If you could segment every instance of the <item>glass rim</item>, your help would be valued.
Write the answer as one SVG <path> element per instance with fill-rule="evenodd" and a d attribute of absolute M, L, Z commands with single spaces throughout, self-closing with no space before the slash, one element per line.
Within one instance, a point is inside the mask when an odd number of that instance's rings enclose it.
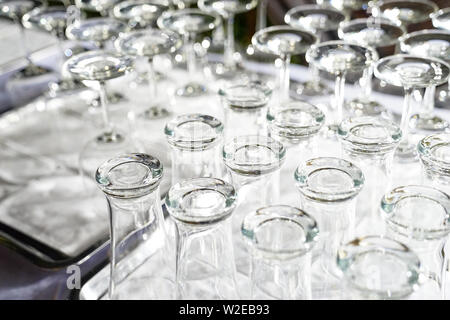
<path fill-rule="evenodd" d="M 134 198 L 146 195 L 150 193 L 158 187 L 163 175 L 163 166 L 159 159 L 147 154 L 141 153 L 130 153 L 126 154 L 122 154 L 106 161 L 99 166 L 95 174 L 95 179 L 99 188 L 107 195 L 117 198 Z M 141 165 L 148 170 L 146 175 L 138 181 L 123 186 L 114 182 L 111 178 L 110 175 L 113 171 L 123 165 L 133 164 L 132 163 Z"/>
<path fill-rule="evenodd" d="M 39 6 L 34 8 L 30 11 L 26 13 L 22 16 L 21 22 L 25 28 L 33 28 L 33 23 L 29 21 L 33 18 L 37 17 L 42 14 L 49 14 L 53 12 L 60 12 L 65 14 L 66 15 L 65 19 L 67 19 L 67 15 L 68 15 L 65 7 L 63 6 L 53 6 L 51 7 Z M 51 31 L 45 28 L 45 24 L 38 22 L 39 27 L 44 26 L 45 31 Z M 66 24 L 68 23 L 65 20 Z"/>
<path fill-rule="evenodd" d="M 434 35 L 432 34 L 446 35 L 450 38 L 450 31 L 439 29 L 425 29 L 423 30 L 416 31 L 409 33 L 405 34 L 397 40 L 399 40 L 399 42 L 401 51 L 408 53 L 410 53 L 410 49 L 408 44 L 407 43 L 407 42 L 415 37 L 419 37 L 425 35 Z M 447 60 L 442 57 L 435 57 L 441 59 L 444 61 L 450 60 L 449 56 Z M 424 41 L 428 41 L 433 39 L 427 39 Z M 449 42 L 450 44 L 450 39 Z"/>
<path fill-rule="evenodd" d="M 380 206 L 382 211 L 382 214 L 389 228 L 396 233 L 409 238 L 411 237 L 416 240 L 435 240 L 445 238 L 450 232 L 450 196 L 447 194 L 433 187 L 421 185 L 409 185 L 407 186 L 399 186 L 389 191 L 382 197 Z M 404 200 L 411 198 L 422 198 L 428 201 L 432 201 L 440 205 L 445 212 L 445 219 L 442 220 L 440 228 L 423 228 L 408 224 L 404 221 L 395 220 L 395 213 L 398 205 Z"/>
<path fill-rule="evenodd" d="M 247 243 L 257 250 L 265 258 L 272 260 L 289 260 L 304 255 L 312 250 L 318 240 L 319 229 L 316 220 L 304 211 L 295 207 L 287 205 L 272 205 L 257 209 L 257 210 L 246 215 L 241 224 L 241 235 Z M 304 236 L 299 244 L 299 247 L 293 248 L 280 248 L 277 244 L 277 248 L 272 248 L 265 246 L 258 241 L 258 233 L 262 228 L 274 222 L 281 222 L 295 225 L 303 230 Z M 290 245 L 292 240 L 288 240 L 284 245 Z"/>
<path fill-rule="evenodd" d="M 192 8 L 186 8 L 179 10 L 170 10 L 163 12 L 161 16 L 157 20 L 157 26 L 161 29 L 168 29 L 176 32 L 180 31 L 181 34 L 187 34 L 194 33 L 196 34 L 205 32 L 210 31 L 218 27 L 221 23 L 221 17 L 215 13 L 202 11 L 203 10 Z M 196 32 L 190 31 L 181 32 L 179 29 L 175 30 L 172 28 L 168 27 L 164 21 L 169 19 L 175 16 L 181 16 L 184 15 L 200 15 L 212 17 L 214 19 L 212 23 L 208 24 L 207 28 L 202 28 Z"/>
<path fill-rule="evenodd" d="M 89 19 L 85 20 L 81 20 L 79 23 L 75 23 L 67 26 L 65 33 L 66 37 L 71 40 L 86 41 L 105 41 L 108 39 L 90 39 L 84 36 L 82 37 L 77 37 L 74 32 L 74 30 L 81 30 L 83 26 L 90 25 L 94 24 L 99 22 L 108 27 L 114 24 L 118 25 L 121 30 L 116 33 L 119 34 L 128 30 L 127 24 L 120 20 L 114 18 L 108 17 L 98 17 Z"/>
<path fill-rule="evenodd" d="M 336 262 L 339 268 L 342 272 L 346 283 L 359 292 L 374 294 L 378 297 L 383 298 L 396 299 L 405 298 L 417 290 L 420 283 L 420 276 L 422 273 L 422 266 L 419 258 L 416 253 L 411 250 L 408 246 L 400 242 L 384 236 L 375 236 L 371 235 L 355 239 L 343 245 L 338 249 Z M 360 257 L 363 259 L 372 252 L 381 253 L 384 255 L 388 255 L 404 262 L 407 261 L 408 266 L 405 270 L 406 279 L 402 287 L 397 290 L 387 289 L 389 290 L 372 289 L 361 285 L 356 282 L 354 277 L 346 271 L 351 271 L 351 264 Z"/>
<path fill-rule="evenodd" d="M 212 116 L 198 113 L 193 113 L 189 114 L 182 114 L 177 116 L 167 123 L 164 129 L 164 132 L 168 142 L 170 145 L 182 150 L 199 151 L 205 150 L 217 145 L 217 142 L 221 139 L 224 127 L 221 121 Z M 206 137 L 204 136 L 196 137 L 196 139 L 192 141 L 192 136 L 183 135 L 179 133 L 177 129 L 179 126 L 191 122 L 198 122 L 207 125 L 212 131 L 208 133 L 215 133 Z"/>
<path fill-rule="evenodd" d="M 300 193 L 310 200 L 320 202 L 341 202 L 353 199 L 357 196 L 363 187 L 365 179 L 364 175 L 360 168 L 351 162 L 341 158 L 331 157 L 317 157 L 305 161 L 298 166 L 294 174 L 294 178 L 296 182 L 296 186 Z M 320 190 L 309 185 L 309 179 L 311 175 L 322 170 L 336 170 L 344 173 L 352 179 L 353 185 L 349 188 L 347 190 L 333 191 L 332 192 Z"/>
<path fill-rule="evenodd" d="M 381 7 L 386 4 L 397 3 L 395 2 L 402 3 L 419 3 L 427 5 L 433 8 L 433 12 L 436 12 L 439 8 L 434 2 L 427 0 L 381 0 L 379 4 L 380 11 L 381 9 L 382 11 Z M 421 21 L 416 21 L 412 23 L 417 23 Z"/>
<path fill-rule="evenodd" d="M 384 154 L 395 150 L 402 137 L 402 132 L 399 126 L 393 121 L 388 119 L 372 116 L 362 116 L 360 117 L 352 117 L 344 119 L 338 126 L 337 135 L 344 143 L 343 146 L 347 151 L 364 154 Z M 351 131 L 363 127 L 369 127 L 375 125 L 382 127 L 386 130 L 386 135 L 378 139 L 374 138 L 357 136 Z"/>
<path fill-rule="evenodd" d="M 439 133 L 435 134 L 429 135 L 420 140 L 417 146 L 419 157 L 422 163 L 429 169 L 436 171 L 444 171 L 448 169 L 450 174 L 450 162 L 444 161 L 436 156 L 431 152 L 434 147 L 439 146 L 446 145 L 450 146 L 450 133 Z M 444 170 L 438 170 L 442 168 Z"/>
<path fill-rule="evenodd" d="M 204 2 L 209 0 L 198 0 L 197 3 L 198 7 L 202 10 L 209 12 L 210 11 L 216 12 L 222 16 L 225 17 L 225 15 L 229 15 L 231 14 L 233 15 L 242 13 L 247 12 L 252 10 L 257 7 L 258 1 L 256 0 L 257 1 L 252 0 L 250 1 L 254 4 L 248 8 L 246 6 L 245 10 L 231 11 L 227 11 L 224 9 L 223 8 L 223 12 L 219 12 L 219 10 L 215 10 L 208 5 L 204 4 L 206 3 Z"/>
<path fill-rule="evenodd" d="M 166 10 L 168 9 L 170 5 L 168 1 L 164 0 L 126 0 L 117 3 L 111 8 L 111 12 L 112 14 L 116 19 L 125 20 L 133 19 L 133 15 L 127 15 L 122 13 L 121 10 L 125 8 L 132 7 L 147 5 L 153 6 L 161 8 L 166 8 L 162 10 Z"/>
<path fill-rule="evenodd" d="M 234 187 L 230 184 L 220 179 L 204 177 L 199 177 L 181 181 L 172 186 L 169 190 L 165 198 L 165 204 L 169 213 L 176 221 L 197 226 L 203 226 L 216 223 L 224 220 L 230 217 L 237 204 L 237 193 Z M 189 203 L 190 197 L 195 196 L 197 192 L 208 192 L 208 196 L 212 196 L 209 193 L 216 193 L 223 201 L 219 207 L 195 207 L 191 208 L 183 204 L 187 201 Z M 218 205 L 216 200 L 213 205 Z"/>
<path fill-rule="evenodd" d="M 289 25 L 292 26 L 290 22 L 291 22 L 292 16 L 294 14 L 304 10 L 312 10 L 310 11 L 318 10 L 316 11 L 323 10 L 328 11 L 341 16 L 342 20 L 338 23 L 341 23 L 345 21 L 348 21 L 348 16 L 342 12 L 335 8 L 331 6 L 324 6 L 326 7 L 316 4 L 306 4 L 304 5 L 299 5 L 292 8 L 287 11 L 284 17 L 284 22 Z M 333 29 L 326 29 L 324 30 L 320 30 L 321 32 L 324 31 L 328 31 Z"/>

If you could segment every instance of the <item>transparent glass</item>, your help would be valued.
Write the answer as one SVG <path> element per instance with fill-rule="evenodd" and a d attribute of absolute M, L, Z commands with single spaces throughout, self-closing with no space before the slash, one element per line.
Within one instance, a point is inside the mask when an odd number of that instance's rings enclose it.
<path fill-rule="evenodd" d="M 433 26 L 436 28 L 444 29 L 445 30 L 450 31 L 450 8 L 444 8 L 442 9 L 437 11 L 431 14 L 430 17 L 432 20 Z"/>
<path fill-rule="evenodd" d="M 385 0 L 380 3 L 376 11 L 373 11 L 372 14 L 377 17 L 382 17 L 388 19 L 392 21 L 401 23 L 401 25 L 406 27 L 409 25 L 418 23 L 423 22 L 430 19 L 430 14 L 438 10 L 438 6 L 434 2 L 426 0 Z"/>
<path fill-rule="evenodd" d="M 399 242 L 386 237 L 378 236 L 365 236 L 367 237 L 358 238 L 340 247 L 337 256 L 337 264 L 342 272 L 343 276 L 343 299 L 366 300 L 383 300 L 408 299 L 418 288 L 420 284 L 421 264 L 418 256 L 406 246 Z"/>
<path fill-rule="evenodd" d="M 410 143 L 409 124 L 412 112 L 412 94 L 415 89 L 424 88 L 431 85 L 438 85 L 444 83 L 448 78 L 450 71 L 450 66 L 441 60 L 432 58 L 425 58 L 409 55 L 397 54 L 395 55 L 386 57 L 379 60 L 375 66 L 375 76 L 379 79 L 391 85 L 403 87 L 405 95 L 404 99 L 400 129 L 402 130 L 402 139 L 396 151 L 396 157 L 402 161 L 413 161 L 416 157 L 416 146 Z"/>
<path fill-rule="evenodd" d="M 165 128 L 165 133 L 167 140 L 171 147 L 172 151 L 172 185 L 185 179 L 197 177 L 212 177 L 221 178 L 224 174 L 224 169 L 220 160 L 220 152 L 223 130 L 223 124 L 217 119 L 208 115 L 196 114 L 186 114 L 178 116 L 169 122 L 168 122 Z"/>
<path fill-rule="evenodd" d="M 267 120 L 269 131 L 269 135 L 274 139 L 282 143 L 286 148 L 286 159 L 280 171 L 281 181 L 287 182 L 280 185 L 281 199 L 283 203 L 295 206 L 299 206 L 298 192 L 293 180 L 293 174 L 299 164 L 309 159 L 316 157 L 318 152 L 318 141 L 317 137 L 325 121 L 324 113 L 318 108 L 308 103 L 299 101 L 283 104 L 278 108 L 270 108 L 267 114 Z"/>
<path fill-rule="evenodd" d="M 251 298 L 259 300 L 266 299 L 300 299 L 304 300 L 311 299 L 311 252 L 317 240 L 319 231 L 315 220 L 306 213 L 297 208 L 284 205 L 276 205 L 261 208 L 247 215 L 242 222 L 242 234 L 250 249 L 252 262 L 250 276 L 252 284 Z"/>
<path fill-rule="evenodd" d="M 129 27 L 135 29 L 142 29 L 153 26 L 157 19 L 161 14 L 169 9 L 169 1 L 165 0 L 128 0 L 126 1 L 121 1 L 111 8 L 110 12 L 110 16 L 128 23 Z"/>
<path fill-rule="evenodd" d="M 353 162 L 363 171 L 365 178 L 364 188 L 358 198 L 358 210 L 356 218 L 356 223 L 358 232 L 355 236 L 360 236 L 368 234 L 382 234 L 384 225 L 383 221 L 379 215 L 379 202 L 381 198 L 391 187 L 391 180 L 392 164 L 395 150 L 400 141 L 402 136 L 400 128 L 397 124 L 390 120 L 377 117 L 354 117 L 345 119 L 338 127 L 338 136 L 340 139 L 345 158 Z"/>
<path fill-rule="evenodd" d="M 423 174 L 423 184 L 431 186 L 450 194 L 450 134 L 444 133 L 430 135 L 420 140 L 417 147 L 420 161 L 421 161 Z"/>
<path fill-rule="evenodd" d="M 266 132 L 266 123 L 265 118 L 267 111 L 267 106 L 272 94 L 272 90 L 264 84 L 257 82 L 234 82 L 228 84 L 221 89 L 219 91 L 225 115 L 224 125 L 225 129 L 224 136 L 226 141 L 237 136 L 248 135 L 264 135 Z"/>
<path fill-rule="evenodd" d="M 303 29 L 315 34 L 318 38 L 318 42 L 321 42 L 320 39 L 325 32 L 338 29 L 340 23 L 347 20 L 347 16 L 336 9 L 332 7 L 326 7 L 319 5 L 300 5 L 289 10 L 284 17 L 285 22 L 292 27 L 299 29 Z M 291 86 L 291 94 L 294 93 L 299 99 L 307 97 L 321 96 L 329 94 L 332 92 L 326 83 L 320 80 L 319 71 L 314 64 L 309 64 L 309 73 L 312 77 L 309 81 Z"/>
<path fill-rule="evenodd" d="M 290 60 L 293 55 L 298 55 L 306 52 L 310 46 L 318 41 L 317 37 L 312 33 L 288 26 L 275 26 L 271 27 L 265 28 L 255 33 L 252 38 L 252 43 L 255 48 L 263 53 L 275 55 L 279 57 L 281 61 L 278 89 L 279 90 L 278 97 L 279 102 L 281 103 L 289 101 L 290 73 Z"/>
<path fill-rule="evenodd" d="M 444 261 L 440 252 L 450 232 L 450 215 L 450 199 L 449 195 L 437 189 L 426 186 L 419 186 L 409 185 L 395 188 L 388 192 L 381 200 L 381 207 L 386 224 L 388 236 L 404 243 L 417 253 L 424 267 L 424 272 L 427 278 L 421 291 L 424 297 L 435 299 L 443 298 L 443 285 Z"/>
<path fill-rule="evenodd" d="M 95 177 L 98 186 L 104 193 L 108 202 L 111 243 L 110 248 L 110 280 L 108 294 L 108 299 L 128 299 L 135 297 L 142 299 L 165 299 L 174 298 L 174 283 L 171 274 L 172 269 L 167 259 L 163 259 L 167 254 L 167 248 L 163 214 L 160 199 L 159 185 L 163 172 L 163 167 L 159 160 L 149 155 L 132 153 L 120 155 L 107 161 L 100 166 L 96 172 Z M 143 278 L 136 278 L 130 283 L 126 277 L 151 257 L 154 268 L 150 268 Z M 165 255 L 154 255 L 155 247 L 163 251 Z M 138 286 L 133 282 L 138 280 Z"/>
<path fill-rule="evenodd" d="M 343 41 L 328 41 L 313 46 L 306 52 L 306 59 L 310 64 L 314 64 L 318 69 L 332 74 L 336 77 L 335 86 L 335 93 L 330 105 L 331 108 L 326 116 L 328 120 L 328 126 L 331 131 L 336 131 L 337 127 L 343 118 L 344 95 L 345 81 L 346 75 L 348 71 L 357 72 L 365 69 L 378 59 L 376 51 L 368 47 L 358 45 Z"/>
<path fill-rule="evenodd" d="M 176 275 L 177 289 L 177 299 L 197 299 L 201 300 L 212 299 L 238 299 L 239 295 L 236 287 L 234 257 L 231 236 L 231 216 L 236 205 L 237 195 L 233 186 L 221 180 L 212 178 L 195 178 L 182 181 L 172 186 L 166 197 L 165 203 L 171 217 L 175 221 L 177 229 Z"/>
<path fill-rule="evenodd" d="M 120 1 L 121 0 L 75 0 L 75 5 L 80 9 L 93 12 L 97 12 L 101 15 L 103 16 L 107 16 L 109 11 L 116 3 Z"/>
<path fill-rule="evenodd" d="M 322 157 L 308 160 L 299 165 L 295 173 L 296 186 L 300 192 L 301 209 L 308 213 L 316 219 L 320 232 L 320 240 L 313 253 L 315 264 L 314 272 L 317 279 L 313 290 L 319 297 L 336 299 L 340 294 L 338 278 L 340 274 L 335 262 L 338 247 L 354 238 L 355 228 L 355 207 L 356 197 L 360 192 L 364 183 L 364 176 L 361 170 L 352 163 L 343 159 L 327 157 Z"/>

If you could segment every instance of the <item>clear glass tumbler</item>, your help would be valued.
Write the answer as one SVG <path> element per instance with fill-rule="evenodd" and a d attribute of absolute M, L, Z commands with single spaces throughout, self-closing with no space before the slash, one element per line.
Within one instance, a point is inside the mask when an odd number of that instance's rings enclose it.
<path fill-rule="evenodd" d="M 110 251 L 110 278 L 108 299 L 128 299 L 136 294 L 141 299 L 173 299 L 174 283 L 171 279 L 169 262 L 160 255 L 154 255 L 156 248 L 166 252 L 167 247 L 163 213 L 160 201 L 159 185 L 163 174 L 163 167 L 159 160 L 149 155 L 133 153 L 120 155 L 103 163 L 96 172 L 95 176 L 98 186 L 104 193 L 108 202 L 109 211 L 111 244 Z M 147 260 L 151 256 L 153 261 L 151 265 L 160 267 L 155 270 L 151 267 L 146 274 L 145 279 L 133 279 L 141 282 L 139 286 L 134 285 L 126 280 L 129 275 Z M 135 292 L 138 287 L 140 292 Z"/>
<path fill-rule="evenodd" d="M 421 290 L 422 298 L 431 299 L 438 299 L 443 297 L 444 285 L 443 287 L 444 276 L 444 260 L 441 253 L 442 248 L 450 232 L 450 199 L 449 195 L 435 188 L 424 186 L 412 185 L 397 187 L 385 194 L 381 201 L 381 207 L 386 224 L 387 231 L 386 234 L 392 238 L 404 243 L 417 253 L 424 267 L 424 271 L 428 281 L 425 282 Z"/>
<path fill-rule="evenodd" d="M 311 299 L 311 251 L 316 242 L 319 231 L 315 220 L 300 209 L 284 205 L 276 205 L 258 209 L 254 212 L 247 215 L 242 224 L 242 234 L 249 245 L 252 259 L 250 276 L 252 284 L 251 295 L 252 299 Z"/>
<path fill-rule="evenodd" d="M 267 104 L 271 98 L 272 90 L 264 84 L 256 82 L 239 82 L 232 83 L 219 90 L 220 95 L 224 111 L 225 118 L 224 122 L 225 128 L 224 136 L 226 141 L 237 136 L 248 135 L 264 135 L 266 132 L 266 123 L 265 118 L 267 111 Z"/>
<path fill-rule="evenodd" d="M 189 178 L 200 177 L 212 177 L 221 178 L 224 174 L 225 170 L 220 159 L 220 143 L 222 139 L 223 125 L 219 120 L 209 115 L 197 114 L 185 114 L 176 117 L 168 123 L 165 128 L 165 134 L 168 142 L 172 148 L 172 185 L 178 182 Z"/>
<path fill-rule="evenodd" d="M 236 205 L 237 195 L 233 186 L 221 180 L 212 178 L 193 178 L 178 183 L 171 187 L 166 197 L 165 203 L 171 217 L 176 222 L 177 232 L 176 276 L 177 288 L 177 299 L 238 299 L 239 297 L 236 287 L 234 257 L 231 236 L 231 216 Z"/>
<path fill-rule="evenodd" d="M 358 211 L 356 214 L 357 236 L 369 234 L 378 234 L 383 231 L 384 223 L 379 214 L 379 202 L 381 198 L 391 187 L 391 178 L 392 166 L 395 149 L 399 143 L 402 137 L 400 128 L 397 124 L 390 120 L 378 117 L 353 117 L 342 121 L 338 128 L 338 137 L 340 138 L 343 151 L 343 157 L 353 162 L 363 171 L 365 178 L 365 186 L 358 198 Z"/>
<path fill-rule="evenodd" d="M 367 237 L 358 238 L 340 247 L 337 256 L 337 264 L 342 271 L 343 275 L 343 294 L 342 298 L 346 299 L 365 300 L 382 300 L 407 299 L 418 289 L 421 272 L 421 264 L 418 256 L 405 245 L 389 238 L 378 236 L 365 236 Z"/>
<path fill-rule="evenodd" d="M 320 296 L 334 299 L 339 292 L 338 278 L 341 274 L 336 265 L 335 261 L 336 253 L 340 245 L 344 244 L 354 238 L 355 228 L 355 209 L 356 197 L 360 192 L 364 184 L 364 176 L 361 170 L 354 164 L 344 159 L 328 157 L 321 157 L 308 160 L 299 165 L 295 173 L 296 186 L 300 192 L 301 209 L 308 213 L 316 219 L 321 233 L 319 243 L 313 253 L 314 261 L 313 265 L 315 274 L 318 278 L 314 291 Z"/>

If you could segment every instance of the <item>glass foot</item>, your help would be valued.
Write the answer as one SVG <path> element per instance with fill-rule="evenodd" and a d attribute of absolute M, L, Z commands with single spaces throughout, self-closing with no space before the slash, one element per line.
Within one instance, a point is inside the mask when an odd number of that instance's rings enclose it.
<path fill-rule="evenodd" d="M 410 119 L 410 126 L 414 129 L 420 131 L 443 131 L 447 128 L 449 127 L 449 123 L 445 120 L 435 115 L 433 115 L 430 117 L 426 117 L 422 116 L 419 114 L 414 114 Z"/>
<path fill-rule="evenodd" d="M 377 116 L 382 114 L 386 112 L 386 108 L 378 102 L 374 100 L 365 100 L 360 98 L 356 98 L 345 104 L 345 108 L 353 115 L 360 116 Z"/>
<path fill-rule="evenodd" d="M 290 93 L 291 97 L 295 99 L 301 99 L 305 97 L 305 96 L 310 97 L 328 95 L 332 94 L 334 92 L 326 84 L 320 81 L 318 82 L 307 81 L 302 83 L 295 82 L 291 82 Z"/>
<path fill-rule="evenodd" d="M 33 64 L 29 64 L 29 65 L 22 69 L 17 72 L 13 77 L 17 80 L 24 79 L 41 76 L 47 74 L 54 72 L 50 69 L 49 69 L 39 66 Z"/>
<path fill-rule="evenodd" d="M 157 106 L 152 106 L 139 115 L 139 117 L 144 119 L 147 120 L 154 120 L 166 118 L 171 115 L 171 112 L 163 107 Z"/>
<path fill-rule="evenodd" d="M 207 91 L 206 87 L 203 85 L 198 83 L 192 82 L 187 84 L 183 87 L 178 89 L 176 92 L 177 95 L 183 97 L 197 97 L 202 95 L 206 93 Z"/>
<path fill-rule="evenodd" d="M 112 132 L 104 132 L 100 135 L 96 137 L 96 141 L 97 143 L 106 144 L 117 144 L 122 143 L 125 139 L 124 135 L 114 131 L 110 131 Z"/>
<path fill-rule="evenodd" d="M 210 63 L 209 67 L 213 76 L 217 78 L 227 79 L 231 79 L 236 77 L 241 72 L 239 71 L 243 69 L 242 68 L 237 62 L 235 65 L 229 66 L 221 62 L 213 62 L 215 63 Z"/>
<path fill-rule="evenodd" d="M 400 143 L 395 152 L 395 158 L 401 162 L 411 162 L 416 160 L 417 156 L 417 151 L 416 153 L 417 147 L 413 144 L 409 142 L 407 143 Z"/>

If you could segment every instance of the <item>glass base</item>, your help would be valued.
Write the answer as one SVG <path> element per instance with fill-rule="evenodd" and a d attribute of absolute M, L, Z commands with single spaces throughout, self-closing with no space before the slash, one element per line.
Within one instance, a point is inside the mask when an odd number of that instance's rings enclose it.
<path fill-rule="evenodd" d="M 290 92 L 290 96 L 295 99 L 301 99 L 305 97 L 303 96 L 311 97 L 327 95 L 331 95 L 334 91 L 324 83 L 320 81 L 316 82 L 309 81 L 301 83 L 291 81 Z"/>
<path fill-rule="evenodd" d="M 133 88 L 140 86 L 149 86 L 149 78 L 148 73 L 144 72 L 146 73 L 141 73 L 136 76 L 130 83 L 130 87 Z M 159 72 L 155 72 L 154 75 L 155 79 L 153 80 L 158 81 L 166 79 L 166 78 L 163 74 Z"/>
<path fill-rule="evenodd" d="M 348 102 L 344 105 L 347 110 L 349 110 L 351 114 L 359 116 L 374 116 L 381 115 L 382 113 L 386 112 L 386 108 L 378 102 L 374 100 L 366 100 L 361 98 L 357 98 Z"/>
<path fill-rule="evenodd" d="M 417 149 L 416 145 L 409 142 L 407 143 L 400 143 L 395 152 L 395 159 L 401 162 L 412 162 L 416 161 L 417 157 Z"/>
<path fill-rule="evenodd" d="M 122 94 L 118 92 L 114 91 L 110 92 L 107 92 L 107 100 L 109 105 L 112 105 L 127 101 L 127 98 Z M 92 99 L 91 106 L 94 110 L 90 110 L 91 114 L 92 113 L 100 112 L 100 100 L 101 99 L 97 98 L 93 100 Z"/>
<path fill-rule="evenodd" d="M 170 116 L 171 112 L 165 108 L 157 105 L 156 105 L 149 108 L 140 114 L 139 117 L 146 120 L 156 120 L 166 118 Z"/>
<path fill-rule="evenodd" d="M 32 64 L 29 64 L 24 68 L 20 70 L 12 76 L 16 80 L 24 79 L 27 79 L 44 75 L 54 72 L 50 69 L 46 68 Z"/>
<path fill-rule="evenodd" d="M 206 87 L 203 85 L 198 83 L 192 82 L 190 82 L 183 87 L 178 89 L 176 92 L 177 95 L 183 97 L 197 97 L 202 95 L 206 93 L 207 91 Z"/>
<path fill-rule="evenodd" d="M 439 117 L 440 116 L 433 115 L 430 117 L 425 117 L 419 114 L 414 114 L 410 119 L 410 126 L 414 129 L 418 131 L 443 131 L 447 128 L 449 127 L 449 123 L 445 120 Z"/>
<path fill-rule="evenodd" d="M 235 78 L 239 74 L 242 69 L 243 68 L 239 65 L 241 64 L 235 63 L 236 64 L 230 66 L 225 64 L 221 62 L 214 62 L 209 64 L 209 69 L 210 69 L 213 76 L 213 77 L 217 78 L 226 79 L 230 79 Z"/>

